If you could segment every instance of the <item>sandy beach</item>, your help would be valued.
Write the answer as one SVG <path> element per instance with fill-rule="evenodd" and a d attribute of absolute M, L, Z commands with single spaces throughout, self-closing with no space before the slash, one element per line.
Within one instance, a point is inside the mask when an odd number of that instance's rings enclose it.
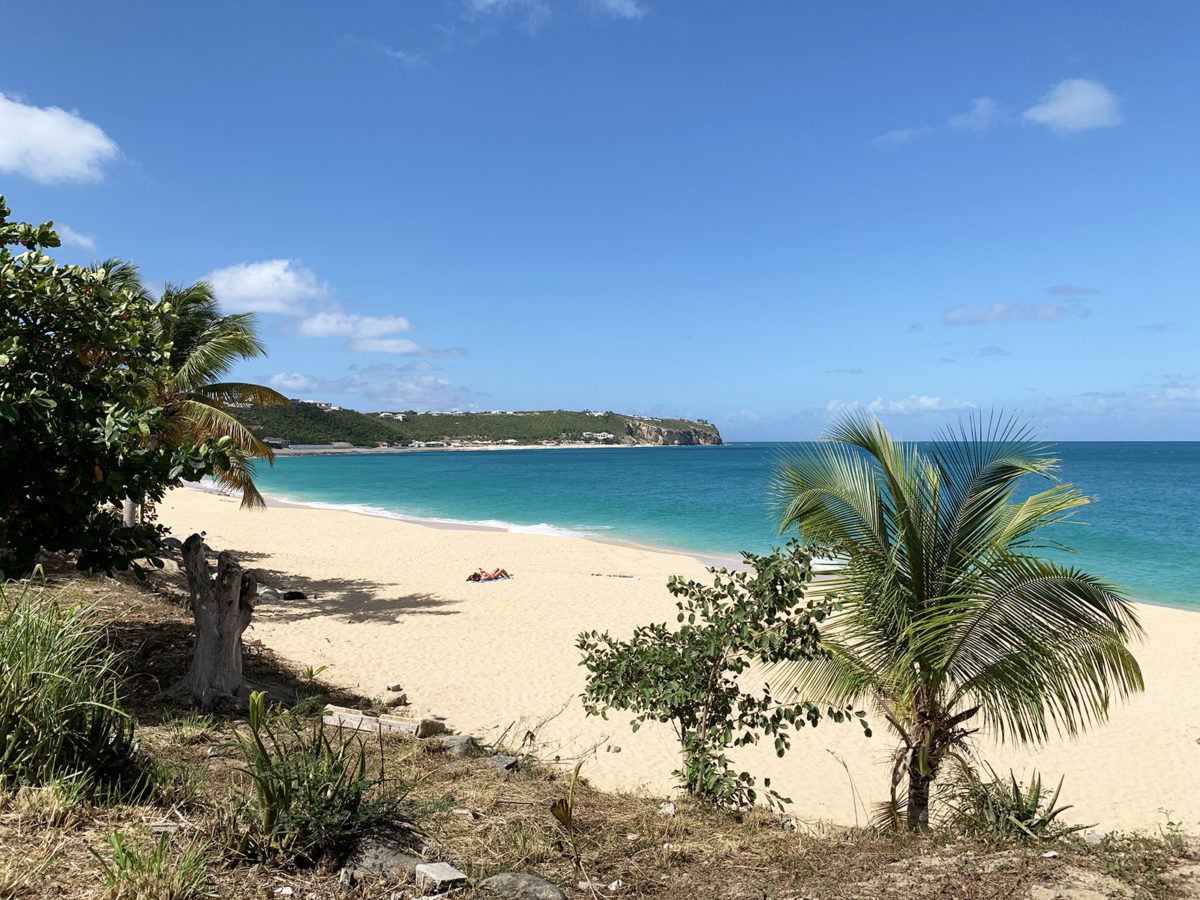
<path fill-rule="evenodd" d="M 581 630 L 600 629 L 625 637 L 637 624 L 674 619 L 674 602 L 664 584 L 671 573 L 704 579 L 704 562 L 690 556 L 566 537 L 485 530 L 455 530 L 334 510 L 288 506 L 246 513 L 236 499 L 197 490 L 173 490 L 159 508 L 160 518 L 179 538 L 206 529 L 210 547 L 234 552 L 243 565 L 268 571 L 280 588 L 303 591 L 309 599 L 259 605 L 249 635 L 301 666 L 328 666 L 321 677 L 371 696 L 383 696 L 387 682 L 400 681 L 416 712 L 442 715 L 453 728 L 491 742 L 505 733 L 514 744 L 531 731 L 532 753 L 570 766 L 584 754 L 583 775 L 602 788 L 671 794 L 678 751 L 670 727 L 651 724 L 632 734 L 625 713 L 610 714 L 608 721 L 585 716 L 577 698 L 585 681 L 574 639 Z M 980 753 L 1002 774 L 1013 768 L 1025 779 L 1035 767 L 1051 783 L 1066 775 L 1061 802 L 1074 805 L 1064 818 L 1106 829 L 1154 829 L 1170 820 L 1200 834 L 1200 677 L 1200 614 L 1142 604 L 1138 609 L 1149 638 L 1136 651 L 1147 682 L 1145 692 L 1112 711 L 1109 722 L 1075 741 L 1060 739 L 1041 749 L 1017 749 L 980 742 Z M 870 804 L 887 796 L 888 760 L 895 743 L 877 720 L 874 737 L 866 739 L 857 725 L 828 723 L 796 733 L 792 749 L 781 761 L 768 744 L 736 752 L 734 759 L 794 801 L 791 812 L 804 822 L 865 823 Z M 476 584 L 464 580 L 474 569 L 502 567 L 515 574 L 512 580 Z"/>

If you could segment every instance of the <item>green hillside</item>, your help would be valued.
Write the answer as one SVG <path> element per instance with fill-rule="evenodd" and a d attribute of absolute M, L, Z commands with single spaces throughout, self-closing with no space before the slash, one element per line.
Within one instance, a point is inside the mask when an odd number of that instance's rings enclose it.
<path fill-rule="evenodd" d="M 657 430 L 686 433 L 686 443 L 721 443 L 717 428 L 707 423 L 687 420 L 641 418 L 612 413 L 598 415 L 582 412 L 557 410 L 508 413 L 477 413 L 445 414 L 406 412 L 404 421 L 348 410 L 326 410 L 313 403 L 295 402 L 286 407 L 260 407 L 237 410 L 238 416 L 260 437 L 280 438 L 298 445 L 346 442 L 356 446 L 456 440 L 493 442 L 512 441 L 522 444 L 564 440 L 596 440 L 603 443 L 656 443 Z M 584 432 L 613 434 L 611 439 L 584 438 Z"/>

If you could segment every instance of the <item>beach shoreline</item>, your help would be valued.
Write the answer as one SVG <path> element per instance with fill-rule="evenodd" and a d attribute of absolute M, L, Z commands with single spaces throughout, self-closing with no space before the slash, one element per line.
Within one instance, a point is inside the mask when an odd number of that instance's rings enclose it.
<path fill-rule="evenodd" d="M 323 678 L 369 696 L 383 696 L 386 682 L 400 681 L 418 713 L 445 715 L 452 727 L 489 741 L 526 730 L 534 735 L 526 748 L 543 759 L 571 765 L 582 755 L 584 775 L 600 788 L 672 794 L 679 751 L 669 727 L 651 723 L 633 734 L 627 713 L 612 713 L 607 720 L 585 717 L 577 699 L 585 681 L 574 640 L 581 631 L 601 630 L 624 638 L 639 624 L 674 620 L 674 600 L 664 586 L 672 574 L 708 581 L 704 560 L 682 552 L 582 538 L 446 525 L 272 501 L 267 511 L 241 511 L 237 500 L 211 490 L 173 490 L 159 507 L 160 518 L 178 538 L 205 529 L 213 549 L 226 549 L 284 589 L 301 590 L 308 599 L 260 605 L 250 635 L 301 667 L 327 665 Z M 1113 710 L 1110 722 L 1074 741 L 1059 738 L 1040 750 L 981 744 L 982 754 L 1002 776 L 1012 767 L 1026 782 L 1035 767 L 1047 783 L 1066 775 L 1061 801 L 1075 806 L 1065 817 L 1104 830 L 1164 827 L 1166 810 L 1190 832 L 1200 832 L 1200 703 L 1188 688 L 1200 673 L 1200 617 L 1192 611 L 1138 604 L 1149 639 L 1135 651 L 1146 673 L 1147 691 Z M 889 760 L 896 744 L 876 720 L 876 735 L 866 740 L 857 727 L 828 724 L 796 733 L 791 751 L 781 761 L 767 745 L 732 752 L 734 760 L 795 801 L 789 812 L 804 820 L 864 824 L 872 803 L 886 798 Z M 515 578 L 484 585 L 465 581 L 466 575 L 478 568 L 505 567 Z"/>

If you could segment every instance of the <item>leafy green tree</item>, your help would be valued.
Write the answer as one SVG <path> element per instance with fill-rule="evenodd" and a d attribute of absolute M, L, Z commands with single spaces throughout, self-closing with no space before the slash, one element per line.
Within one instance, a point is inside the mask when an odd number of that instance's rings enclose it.
<path fill-rule="evenodd" d="M 744 691 L 738 679 L 752 666 L 812 660 L 825 654 L 819 646 L 818 624 L 831 612 L 831 604 L 805 598 L 805 590 L 812 578 L 812 555 L 793 541 L 785 551 L 763 556 L 743 553 L 749 572 L 708 569 L 714 577 L 712 587 L 672 575 L 667 587 L 677 598 L 679 628 L 672 630 L 664 623 L 640 626 L 627 643 L 596 631 L 581 634 L 577 642 L 589 675 L 582 702 L 589 715 L 605 715 L 607 709 L 626 709 L 636 714 L 631 724 L 635 732 L 646 719 L 672 724 L 681 745 L 684 764 L 674 773 L 689 794 L 719 806 L 740 806 L 755 802 L 758 796 L 752 775 L 732 769 L 725 750 L 756 742 L 764 735 L 773 737 L 778 755 L 782 756 L 790 745 L 789 728 L 818 723 L 824 713 L 817 704 L 792 696 L 776 697 L 768 684 L 759 694 Z M 824 714 L 840 722 L 850 714 L 850 709 L 826 708 Z M 781 801 L 767 779 L 768 799 Z"/>
<path fill-rule="evenodd" d="M 287 399 L 273 389 L 256 384 L 221 381 L 237 361 L 267 354 L 257 334 L 257 319 L 250 313 L 222 315 L 211 285 L 204 280 L 185 287 L 168 283 L 156 303 L 143 284 L 137 266 L 115 258 L 93 265 L 93 269 L 105 271 L 126 290 L 152 303 L 150 335 L 165 352 L 165 364 L 156 371 L 156 379 L 149 389 L 154 402 L 164 410 L 167 426 L 160 439 L 174 445 L 202 442 L 213 438 L 228 437 L 240 452 L 231 458 L 230 466 L 215 470 L 218 483 L 241 492 L 243 507 L 265 507 L 265 502 L 253 482 L 253 458 L 274 462 L 274 452 L 259 440 L 232 410 L 252 406 L 287 404 Z"/>
<path fill-rule="evenodd" d="M 835 423 L 827 440 L 779 465 L 774 479 L 784 528 L 797 527 L 806 539 L 833 545 L 841 564 L 832 586 L 842 607 L 823 632 L 825 653 L 790 665 L 788 681 L 808 697 L 834 703 L 873 702 L 901 739 L 893 775 L 892 817 L 899 821 L 898 786 L 907 778 L 906 823 L 910 831 L 928 827 L 930 789 L 946 756 L 966 748 L 968 739 L 981 725 L 1001 739 L 1038 743 L 1055 731 L 1072 735 L 1106 717 L 1111 698 L 1142 689 L 1142 672 L 1126 644 L 1142 632 L 1131 606 L 1117 588 L 1085 572 L 1042 559 L 1039 553 L 1064 547 L 1045 530 L 1090 501 L 1069 484 L 1055 484 L 1022 500 L 1017 485 L 1026 474 L 1051 479 L 1059 462 L 1022 427 L 1010 421 L 973 422 L 924 447 L 895 441 L 872 415 L 852 414 Z"/>
<path fill-rule="evenodd" d="M 112 568 L 144 556 L 157 546 L 158 530 L 151 525 L 124 528 L 113 506 L 129 495 L 160 499 L 167 486 L 231 465 L 239 452 L 229 440 L 170 445 L 158 440 L 167 427 L 163 409 L 153 403 L 147 385 L 167 359 L 152 335 L 153 312 L 144 298 L 111 282 L 108 272 L 58 265 L 42 249 L 60 246 L 51 224 L 9 223 L 9 210 L 0 196 L 0 473 L 0 570 L 13 576 L 29 569 L 38 550 L 79 550 L 80 568 Z"/>

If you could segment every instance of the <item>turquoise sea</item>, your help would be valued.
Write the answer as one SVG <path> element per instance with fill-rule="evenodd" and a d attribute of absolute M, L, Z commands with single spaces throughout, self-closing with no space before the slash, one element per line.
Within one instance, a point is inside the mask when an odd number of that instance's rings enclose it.
<path fill-rule="evenodd" d="M 520 531 L 567 534 L 676 549 L 703 556 L 736 557 L 741 550 L 763 551 L 788 539 L 778 534 L 767 491 L 772 469 L 781 455 L 800 448 L 797 444 L 733 443 L 725 446 L 423 452 L 281 457 L 272 468 L 260 467 L 258 482 L 263 492 L 274 499 L 353 509 L 398 517 L 490 526 Z M 1118 582 L 1140 600 L 1200 609 L 1200 443 L 1105 443 L 1056 444 L 1062 480 L 1072 482 L 1094 500 L 1055 535 L 1080 553 L 1070 561 L 1102 577 Z"/>

